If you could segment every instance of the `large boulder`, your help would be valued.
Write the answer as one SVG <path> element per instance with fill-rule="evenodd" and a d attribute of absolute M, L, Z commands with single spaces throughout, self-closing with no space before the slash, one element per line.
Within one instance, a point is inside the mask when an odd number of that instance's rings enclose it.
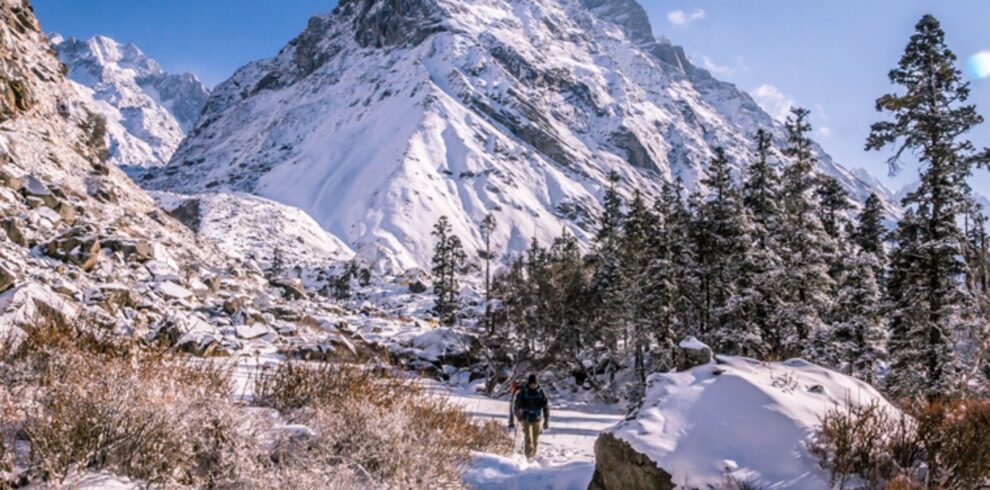
<path fill-rule="evenodd" d="M 99 260 L 101 248 L 98 236 L 90 230 L 81 227 L 77 227 L 69 230 L 49 242 L 46 246 L 47 255 L 75 265 L 86 271 L 90 271 Z"/>
<path fill-rule="evenodd" d="M 688 337 L 679 343 L 675 356 L 678 371 L 685 371 L 695 367 L 712 363 L 715 359 L 711 348 L 694 337 Z"/>
<path fill-rule="evenodd" d="M 39 200 L 46 206 L 53 209 L 57 207 L 59 202 L 57 197 L 49 187 L 41 181 L 33 176 L 29 175 L 24 178 L 23 184 L 20 190 L 23 195 L 27 198 L 34 198 Z"/>
<path fill-rule="evenodd" d="M 6 218 L 0 221 L 0 227 L 5 232 L 8 239 L 15 244 L 24 247 L 28 247 L 28 242 L 22 231 L 20 226 L 15 218 Z"/>
<path fill-rule="evenodd" d="M 296 279 L 284 278 L 279 278 L 271 281 L 271 285 L 282 290 L 283 293 L 286 298 L 292 300 L 304 300 L 308 298 L 301 280 Z"/>
<path fill-rule="evenodd" d="M 625 441 L 618 439 L 608 432 L 603 432 L 596 441 L 595 448 L 596 469 L 588 489 L 593 490 L 672 490 L 677 487 L 673 482 L 670 474 L 658 467 L 657 463 L 645 455 L 636 451 Z"/>
<path fill-rule="evenodd" d="M 674 488 L 673 484 L 687 488 L 724 488 L 727 480 L 753 488 L 828 489 L 830 477 L 807 447 L 808 436 L 820 426 L 820 417 L 832 409 L 850 404 L 876 404 L 896 419 L 901 414 L 873 388 L 856 379 L 798 359 L 775 363 L 737 357 L 717 356 L 718 363 L 705 364 L 680 372 L 660 373 L 650 376 L 642 402 L 625 419 L 601 434 L 596 444 L 596 474 L 590 488 L 609 489 Z"/>
<path fill-rule="evenodd" d="M 13 287 L 16 281 L 16 276 L 5 267 L 0 266 L 0 293 L 1 293 Z"/>

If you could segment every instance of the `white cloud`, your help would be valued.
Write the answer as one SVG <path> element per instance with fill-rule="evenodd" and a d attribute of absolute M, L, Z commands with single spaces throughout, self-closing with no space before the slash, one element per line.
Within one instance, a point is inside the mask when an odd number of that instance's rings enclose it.
<path fill-rule="evenodd" d="M 829 137 L 832 133 L 831 127 L 822 125 L 817 128 L 817 132 L 819 136 L 825 138 Z"/>
<path fill-rule="evenodd" d="M 733 67 L 724 65 L 719 65 L 707 56 L 703 55 L 701 57 L 701 63 L 702 67 L 714 75 L 719 76 L 733 75 L 736 71 Z"/>
<path fill-rule="evenodd" d="M 685 26 L 691 23 L 705 18 L 706 12 L 702 9 L 697 9 L 689 13 L 682 10 L 675 10 L 667 13 L 667 18 L 670 23 L 677 26 Z"/>
<path fill-rule="evenodd" d="M 772 117 L 780 121 L 785 121 L 788 115 L 791 107 L 796 106 L 795 100 L 790 96 L 780 91 L 776 86 L 769 84 L 764 84 L 751 91 L 752 98 Z"/>

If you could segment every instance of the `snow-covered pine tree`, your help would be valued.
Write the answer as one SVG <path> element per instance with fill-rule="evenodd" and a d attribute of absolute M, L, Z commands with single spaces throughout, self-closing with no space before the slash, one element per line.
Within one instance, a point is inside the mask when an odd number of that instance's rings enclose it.
<path fill-rule="evenodd" d="M 484 262 L 485 286 L 485 326 L 491 336 L 494 334 L 494 327 L 492 319 L 492 296 L 491 292 L 492 288 L 491 263 L 495 257 L 492 246 L 492 235 L 494 231 L 496 222 L 494 215 L 488 213 L 481 222 L 480 231 L 485 248 L 479 252 Z"/>
<path fill-rule="evenodd" d="M 460 296 L 459 286 L 457 275 L 464 266 L 466 257 L 460 238 L 454 235 L 447 216 L 441 216 L 435 225 L 432 234 L 435 241 L 434 254 L 432 260 L 433 287 L 435 298 L 434 312 L 443 324 L 451 325 L 456 322 L 459 308 Z"/>
<path fill-rule="evenodd" d="M 690 308 L 688 298 L 696 290 L 693 278 L 693 259 L 688 241 L 689 214 L 683 201 L 683 189 L 679 179 L 672 182 L 664 183 L 660 196 L 654 204 L 653 213 L 657 223 L 648 240 L 648 287 L 640 304 L 644 311 L 642 315 L 647 324 L 658 350 L 654 354 L 654 361 L 659 369 L 669 368 L 672 364 L 672 350 L 678 338 L 686 335 Z"/>
<path fill-rule="evenodd" d="M 824 175 L 819 177 L 819 182 L 815 192 L 819 200 L 820 214 L 820 220 L 824 229 L 833 239 L 838 240 L 842 238 L 840 234 L 845 228 L 845 220 L 842 213 L 852 208 L 847 192 L 839 181 L 833 177 Z"/>
<path fill-rule="evenodd" d="M 756 322 L 762 342 L 753 346 L 744 354 L 760 358 L 780 352 L 782 341 L 778 311 L 783 300 L 779 282 L 782 269 L 782 262 L 779 251 L 779 243 L 783 219 L 783 211 L 780 203 L 781 193 L 780 174 L 770 161 L 773 149 L 771 135 L 760 128 L 755 135 L 754 162 L 749 168 L 742 184 L 742 201 L 750 222 L 749 233 L 752 245 L 740 265 L 739 289 L 740 299 L 745 302 L 750 321 Z"/>
<path fill-rule="evenodd" d="M 955 66 L 956 56 L 946 45 L 940 24 L 932 15 L 926 15 L 919 21 L 899 63 L 889 74 L 891 83 L 903 88 L 904 92 L 884 95 L 877 100 L 877 110 L 891 113 L 894 120 L 874 123 L 866 145 L 867 150 L 879 150 L 893 145 L 895 151 L 888 161 L 893 172 L 901 169 L 901 157 L 906 151 L 917 156 L 921 163 L 919 187 L 903 199 L 903 205 L 911 210 L 911 222 L 899 226 L 899 244 L 893 259 L 891 284 L 894 294 L 892 353 L 895 359 L 890 389 L 901 395 L 925 394 L 932 399 L 960 390 L 961 376 L 956 344 L 962 335 L 971 336 L 984 320 L 976 320 L 976 299 L 964 285 L 969 269 L 965 260 L 967 243 L 957 220 L 965 208 L 969 193 L 967 181 L 974 167 L 990 165 L 990 150 L 977 151 L 963 135 L 983 120 L 972 105 L 965 105 L 969 95 L 969 87 Z"/>
<path fill-rule="evenodd" d="M 860 250 L 856 253 L 841 254 L 842 265 L 831 316 L 832 326 L 827 340 L 833 345 L 825 352 L 833 352 L 836 356 L 831 359 L 819 359 L 867 382 L 874 383 L 878 365 L 885 357 L 887 333 L 885 319 L 883 312 L 883 293 L 874 273 L 878 266 L 878 260 L 872 252 Z"/>
<path fill-rule="evenodd" d="M 833 242 L 819 220 L 819 205 L 811 194 L 816 178 L 813 172 L 815 161 L 810 136 L 811 126 L 808 120 L 809 110 L 793 107 L 786 123 L 788 146 L 783 152 L 792 162 L 784 171 L 782 182 L 782 201 L 784 205 L 784 216 L 780 236 L 781 255 L 783 262 L 780 286 L 786 300 L 777 312 L 782 330 L 782 356 L 802 355 L 814 359 L 828 354 L 814 351 L 829 346 L 821 344 L 809 349 L 808 339 L 822 338 L 821 330 L 826 328 L 821 316 L 828 310 L 833 284 L 829 271 L 828 257 L 833 251 Z"/>
<path fill-rule="evenodd" d="M 747 302 L 741 300 L 737 287 L 741 265 L 749 253 L 748 220 L 742 204 L 738 186 L 733 180 L 729 161 L 723 148 L 717 148 L 701 182 L 708 190 L 709 194 L 700 206 L 695 231 L 701 285 L 707 322 L 703 327 L 702 338 L 721 352 L 736 354 L 746 351 L 761 343 L 759 327 L 751 318 L 750 312 L 746 310 Z"/>
<path fill-rule="evenodd" d="M 641 194 L 637 189 L 631 201 L 623 223 L 622 276 L 625 280 L 624 291 L 629 309 L 626 313 L 625 323 L 628 337 L 628 347 L 632 352 L 634 365 L 641 388 L 645 389 L 647 370 L 646 361 L 650 343 L 650 327 L 652 313 L 650 309 L 648 294 L 652 281 L 650 265 L 651 257 L 651 244 L 658 227 L 658 219 L 645 202 Z"/>
<path fill-rule="evenodd" d="M 858 217 L 857 224 L 850 238 L 854 245 L 864 252 L 872 253 L 878 262 L 874 272 L 874 276 L 881 285 L 885 284 L 887 261 L 887 252 L 885 246 L 887 230 L 883 223 L 884 213 L 879 197 L 874 193 L 869 196 L 865 202 L 863 208 Z"/>
<path fill-rule="evenodd" d="M 623 277 L 622 256 L 622 242 L 624 214 L 622 210 L 623 201 L 617 190 L 619 176 L 614 172 L 609 175 L 609 185 L 604 193 L 603 204 L 603 212 L 594 246 L 594 272 L 592 283 L 596 308 L 592 321 L 614 362 L 619 357 L 620 342 L 624 329 L 624 323 L 629 307 L 626 301 L 628 297 L 624 289 L 627 280 Z"/>

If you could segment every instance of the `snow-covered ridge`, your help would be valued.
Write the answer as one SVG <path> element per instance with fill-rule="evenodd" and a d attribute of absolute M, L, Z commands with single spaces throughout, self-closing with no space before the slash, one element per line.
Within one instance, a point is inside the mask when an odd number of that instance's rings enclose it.
<path fill-rule="evenodd" d="M 783 129 L 745 93 L 691 64 L 681 48 L 654 36 L 644 11 L 634 0 L 345 0 L 330 14 L 313 17 L 304 31 L 272 58 L 245 65 L 212 93 L 199 123 L 179 147 L 169 165 L 144 182 L 152 188 L 187 193 L 210 191 L 245 191 L 302 209 L 357 252 L 368 248 L 388 250 L 405 268 L 427 264 L 433 246 L 428 227 L 444 214 L 470 249 L 482 245 L 477 224 L 490 212 L 496 219 L 495 241 L 499 247 L 519 252 L 533 236 L 545 243 L 566 227 L 582 241 L 588 240 L 609 172 L 619 173 L 624 193 L 638 189 L 651 196 L 663 180 L 681 176 L 689 188 L 698 188 L 699 176 L 716 146 L 725 146 L 738 171 L 751 161 L 752 136 L 760 127 L 771 130 L 778 145 L 784 145 Z M 817 149 L 820 172 L 836 177 L 858 201 L 872 192 L 888 193 L 868 185 Z"/>
<path fill-rule="evenodd" d="M 108 122 L 107 136 L 111 162 L 123 167 L 144 167 L 165 165 L 184 136 L 195 124 L 209 95 L 209 90 L 191 73 L 176 74 L 166 73 L 156 61 L 148 57 L 134 44 L 122 44 L 104 36 L 97 36 L 87 40 L 65 39 L 56 34 L 49 38 L 60 59 L 69 69 L 68 74 L 80 96 L 94 100 L 95 105 Z"/>

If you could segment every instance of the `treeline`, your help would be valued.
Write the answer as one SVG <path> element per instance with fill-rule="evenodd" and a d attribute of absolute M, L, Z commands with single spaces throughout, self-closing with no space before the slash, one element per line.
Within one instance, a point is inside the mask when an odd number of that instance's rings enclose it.
<path fill-rule="evenodd" d="M 861 208 L 853 204 L 840 181 L 814 172 L 816 164 L 807 109 L 793 108 L 786 124 L 786 144 L 776 149 L 769 133 L 760 129 L 753 137 L 751 165 L 739 176 L 723 148 L 716 148 L 700 183 L 705 192 L 686 192 L 679 181 L 668 183 L 652 203 L 637 192 L 625 199 L 619 194 L 618 176 L 611 176 L 594 244 L 585 254 L 566 230 L 550 245 L 535 243 L 491 281 L 485 316 L 488 352 L 495 373 L 521 360 L 536 368 L 567 367 L 598 389 L 614 390 L 614 374 L 621 368 L 634 368 L 641 389 L 648 373 L 671 369 L 674 343 L 691 334 L 720 352 L 769 360 L 801 357 L 883 385 L 892 396 L 941 396 L 982 388 L 987 371 L 988 247 L 986 220 L 967 183 L 973 168 L 990 164 L 990 150 L 977 150 L 963 135 L 983 120 L 966 101 L 969 93 L 936 19 L 925 16 L 889 79 L 903 91 L 879 97 L 876 107 L 893 118 L 873 125 L 866 147 L 869 151 L 893 148 L 892 169 L 898 170 L 902 154 L 915 155 L 920 163 L 920 185 L 903 200 L 904 214 L 888 234 L 881 199 L 872 194 Z M 464 253 L 450 250 L 449 225 L 438 223 L 438 313 L 449 321 L 457 298 L 443 289 L 452 283 L 444 256 L 464 261 Z"/>

